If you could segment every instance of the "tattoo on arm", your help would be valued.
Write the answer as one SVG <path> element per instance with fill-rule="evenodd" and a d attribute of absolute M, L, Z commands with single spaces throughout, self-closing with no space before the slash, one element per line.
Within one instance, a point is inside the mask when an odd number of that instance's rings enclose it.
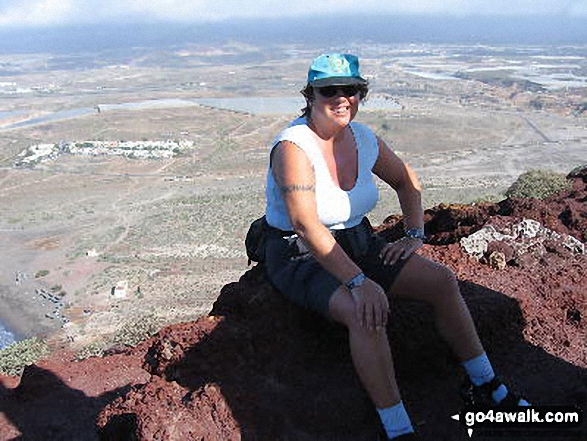
<path fill-rule="evenodd" d="M 280 189 L 281 193 L 285 195 L 285 194 L 295 192 L 305 192 L 303 191 L 311 192 L 315 192 L 315 185 L 313 184 L 306 185 L 292 184 L 294 185 L 285 186 L 281 186 Z"/>
<path fill-rule="evenodd" d="M 282 195 L 297 192 L 310 192 L 315 193 L 316 187 L 315 176 L 307 177 L 305 180 L 304 177 L 299 177 L 302 181 L 302 183 L 288 184 L 284 184 L 284 166 L 281 154 L 277 154 L 272 159 L 271 165 L 272 173 Z"/>

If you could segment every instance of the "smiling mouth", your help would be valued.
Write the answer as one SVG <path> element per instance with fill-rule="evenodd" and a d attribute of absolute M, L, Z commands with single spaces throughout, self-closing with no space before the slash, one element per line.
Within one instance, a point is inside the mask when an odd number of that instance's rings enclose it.
<path fill-rule="evenodd" d="M 342 106 L 344 107 L 338 107 L 333 109 L 333 113 L 337 115 L 342 115 L 346 113 L 350 110 L 350 107 L 346 106 Z"/>

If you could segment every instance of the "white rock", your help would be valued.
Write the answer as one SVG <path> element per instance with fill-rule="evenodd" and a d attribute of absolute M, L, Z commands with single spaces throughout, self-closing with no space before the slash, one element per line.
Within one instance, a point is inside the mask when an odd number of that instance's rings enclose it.
<path fill-rule="evenodd" d="M 543 227 L 540 223 L 534 220 L 530 219 L 523 219 L 522 221 L 514 225 L 512 229 L 514 236 L 521 238 L 534 238 L 540 231 Z"/>
<path fill-rule="evenodd" d="M 577 239 L 574 237 L 569 235 L 564 239 L 563 243 L 563 247 L 564 246 L 573 252 L 579 254 L 585 254 L 585 245 Z"/>
<path fill-rule="evenodd" d="M 496 230 L 494 226 L 488 225 L 467 237 L 461 239 L 460 244 L 467 253 L 479 260 L 486 253 L 489 242 L 504 240 L 512 237 L 501 233 Z"/>

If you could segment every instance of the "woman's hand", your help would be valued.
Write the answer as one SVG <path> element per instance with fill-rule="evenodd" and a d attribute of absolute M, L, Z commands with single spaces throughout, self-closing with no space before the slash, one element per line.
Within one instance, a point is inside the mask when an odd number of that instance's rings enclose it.
<path fill-rule="evenodd" d="M 381 286 L 367 277 L 364 282 L 351 290 L 351 294 L 355 303 L 357 319 L 360 325 L 370 330 L 375 330 L 380 331 L 386 328 L 389 311 L 389 302 L 387 296 Z"/>
<path fill-rule="evenodd" d="M 409 237 L 406 236 L 394 242 L 387 244 L 382 249 L 379 256 L 383 261 L 385 265 L 393 265 L 401 259 L 406 259 L 424 244 L 421 239 Z"/>

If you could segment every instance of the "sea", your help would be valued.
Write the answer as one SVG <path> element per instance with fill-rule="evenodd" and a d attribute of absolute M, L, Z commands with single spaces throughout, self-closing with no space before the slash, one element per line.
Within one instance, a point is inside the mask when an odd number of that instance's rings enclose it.
<path fill-rule="evenodd" d="M 9 330 L 0 322 L 0 350 L 3 349 L 12 344 L 16 341 L 15 335 Z"/>

